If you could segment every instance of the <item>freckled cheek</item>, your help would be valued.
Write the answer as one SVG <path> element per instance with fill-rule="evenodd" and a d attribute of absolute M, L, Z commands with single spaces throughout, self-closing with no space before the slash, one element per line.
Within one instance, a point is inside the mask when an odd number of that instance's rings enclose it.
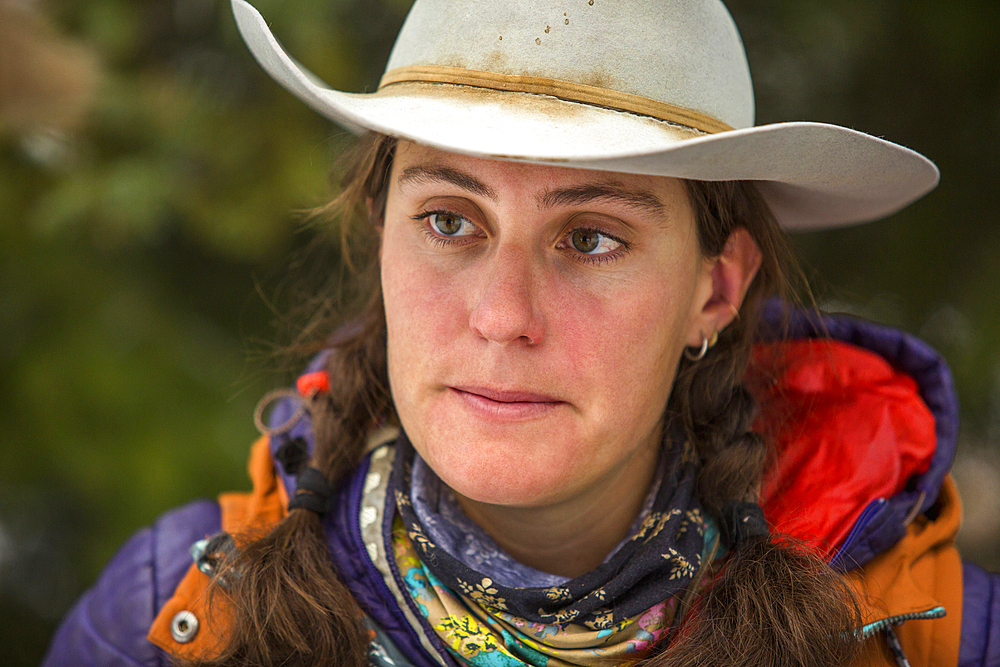
<path fill-rule="evenodd" d="M 386 263 L 384 253 L 382 276 L 388 331 L 390 378 L 394 398 L 398 401 L 420 401 L 427 389 L 443 378 L 434 377 L 435 369 L 441 367 L 435 360 L 455 353 L 454 345 L 460 335 L 463 321 L 463 298 L 446 273 L 430 267 L 416 255 L 390 256 L 391 264 Z"/>
<path fill-rule="evenodd" d="M 681 308 L 686 307 L 676 295 L 662 289 L 659 283 L 627 285 L 625 289 L 592 292 L 586 295 L 573 290 L 552 302 L 548 320 L 549 340 L 562 351 L 560 365 L 567 377 L 576 377 L 577 387 L 590 393 L 591 404 L 618 427 L 629 419 L 621 408 L 644 409 L 637 403 L 651 400 L 656 403 L 668 393 L 680 351 Z M 651 405 L 648 410 L 658 413 L 659 407 Z M 661 387 L 661 392 L 650 392 L 655 385 Z"/>
<path fill-rule="evenodd" d="M 437 344 L 447 343 L 449 337 L 462 322 L 464 303 L 463 295 L 451 284 L 452 277 L 441 271 L 414 264 L 410 266 L 399 266 L 383 272 L 383 287 L 386 301 L 387 317 L 400 333 L 422 340 L 429 337 Z"/>

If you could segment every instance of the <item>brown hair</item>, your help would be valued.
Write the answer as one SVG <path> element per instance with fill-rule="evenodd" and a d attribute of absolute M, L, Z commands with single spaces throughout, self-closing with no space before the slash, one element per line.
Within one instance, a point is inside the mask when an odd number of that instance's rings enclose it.
<path fill-rule="evenodd" d="M 752 344 L 758 334 L 763 299 L 777 297 L 785 304 L 797 301 L 797 293 L 809 294 L 807 285 L 784 236 L 761 194 L 751 183 L 743 181 L 715 182 L 687 181 L 688 192 L 697 216 L 697 227 L 702 253 L 708 257 L 719 257 L 734 230 L 745 227 L 762 252 L 762 265 L 739 310 L 740 315 L 719 336 L 718 346 L 697 362 L 682 358 L 667 407 L 667 417 L 677 421 L 696 446 L 701 461 L 697 495 L 704 506 L 718 521 L 724 505 L 730 501 L 757 502 L 768 458 L 767 442 L 751 428 L 758 413 L 757 402 L 742 383 L 750 360 Z M 721 565 L 721 569 L 687 615 L 678 635 L 642 664 L 649 667 L 719 667 L 739 664 L 783 667 L 849 664 L 861 649 L 855 633 L 861 624 L 859 608 L 847 583 L 807 546 L 779 536 L 744 539 Z"/>
<path fill-rule="evenodd" d="M 706 565 L 702 574 L 716 578 L 692 603 L 678 634 L 642 662 L 649 665 L 842 665 L 856 652 L 857 607 L 844 580 L 808 550 L 779 539 L 755 538 L 743 541 L 719 567 Z M 696 444 L 701 462 L 698 498 L 717 519 L 727 500 L 756 500 L 766 462 L 767 444 L 750 428 L 756 414 L 756 402 L 742 385 L 758 323 L 761 300 L 769 295 L 791 296 L 792 284 L 787 267 L 795 266 L 782 233 L 755 186 L 741 182 L 688 182 L 703 255 L 719 256 L 732 231 L 745 227 L 763 252 L 763 262 L 735 321 L 720 334 L 717 346 L 698 362 L 682 359 L 666 413 Z M 219 575 L 229 583 L 224 594 L 236 612 L 226 644 L 219 655 L 198 665 L 263 665 L 361 667 L 367 664 L 367 638 L 356 603 L 333 569 L 319 517 L 307 510 L 293 510 L 268 536 L 251 541 Z M 368 433 L 378 424 L 394 420 L 386 367 L 386 327 L 380 289 L 372 279 L 370 297 L 350 330 L 340 336 L 327 363 L 333 381 L 330 394 L 321 394 L 311 407 L 315 434 L 314 464 L 334 485 L 360 462 Z M 343 245 L 371 224 L 352 229 L 352 221 L 367 220 L 366 200 L 379 216 L 384 209 L 395 139 L 370 134 L 360 140 L 347 160 L 340 196 L 320 212 L 339 218 Z M 330 332 L 328 318 L 319 315 L 308 330 Z M 227 570 L 239 572 L 239 577 L 224 577 Z"/>

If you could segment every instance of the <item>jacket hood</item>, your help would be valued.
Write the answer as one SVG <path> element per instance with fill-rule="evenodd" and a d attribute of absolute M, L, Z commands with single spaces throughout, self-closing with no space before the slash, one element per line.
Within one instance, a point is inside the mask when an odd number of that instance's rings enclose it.
<path fill-rule="evenodd" d="M 924 342 L 907 333 L 856 318 L 792 311 L 785 318 L 778 303 L 771 303 L 766 312 L 770 340 L 757 345 L 747 380 L 763 409 L 756 428 L 772 439 L 778 455 L 770 468 L 762 492 L 762 503 L 771 526 L 819 548 L 836 568 L 854 569 L 900 541 L 907 526 L 919 513 L 935 514 L 939 491 L 955 455 L 958 424 L 958 404 L 950 371 L 941 356 Z"/>

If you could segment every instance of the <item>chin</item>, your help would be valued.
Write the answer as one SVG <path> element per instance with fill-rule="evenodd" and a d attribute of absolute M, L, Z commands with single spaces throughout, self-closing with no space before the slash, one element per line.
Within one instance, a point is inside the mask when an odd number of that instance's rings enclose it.
<path fill-rule="evenodd" d="M 522 469 L 518 474 L 509 476 L 503 475 L 493 475 L 489 479 L 452 477 L 444 480 L 453 491 L 468 499 L 479 503 L 511 507 L 537 507 L 553 504 L 560 497 L 561 485 L 525 479 Z"/>
<path fill-rule="evenodd" d="M 571 495 L 570 480 L 578 480 L 580 472 L 575 462 L 587 458 L 576 457 L 563 445 L 538 446 L 539 439 L 507 438 L 495 441 L 490 438 L 478 438 L 474 440 L 447 439 L 444 446 L 417 447 L 424 459 L 445 483 L 457 493 L 476 502 L 507 506 L 532 507 L 555 503 Z M 474 445 L 455 445 L 475 441 Z"/>

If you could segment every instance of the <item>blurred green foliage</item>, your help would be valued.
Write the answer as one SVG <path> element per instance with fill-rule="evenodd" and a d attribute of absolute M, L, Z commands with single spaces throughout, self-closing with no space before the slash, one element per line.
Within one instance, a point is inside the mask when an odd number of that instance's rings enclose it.
<path fill-rule="evenodd" d="M 174 504 L 246 485 L 242 462 L 254 433 L 249 416 L 261 393 L 280 381 L 266 342 L 286 343 L 264 298 L 276 293 L 290 257 L 313 237 L 296 212 L 327 199 L 326 168 L 347 138 L 270 81 L 253 62 L 236 34 L 227 3 L 208 0 L 53 0 L 39 7 L 53 19 L 57 33 L 85 44 L 102 62 L 99 89 L 83 126 L 70 132 L 0 126 L 0 418 L 7 440 L 0 468 L 0 616 L 5 665 L 37 664 L 56 621 L 128 534 Z M 1000 69 L 994 0 L 729 0 L 754 70 L 759 123 L 803 118 L 845 124 L 907 145 L 935 159 L 945 175 L 937 192 L 883 223 L 796 237 L 825 303 L 915 331 L 943 351 L 954 366 L 969 435 L 994 447 L 1000 435 L 1000 231 L 995 181 L 1000 171 Z M 372 91 L 409 3 L 405 0 L 258 0 L 257 5 L 289 51 L 335 88 Z"/>

